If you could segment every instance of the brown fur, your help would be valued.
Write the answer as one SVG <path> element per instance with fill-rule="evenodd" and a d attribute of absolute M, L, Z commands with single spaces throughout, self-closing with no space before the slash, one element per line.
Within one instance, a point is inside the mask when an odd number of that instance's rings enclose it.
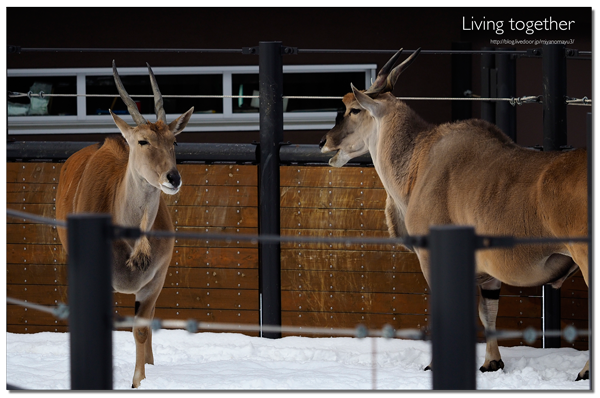
<path fill-rule="evenodd" d="M 338 151 L 329 164 L 338 168 L 354 157 L 369 152 L 388 195 L 386 203 L 386 220 L 391 236 L 426 235 L 432 225 L 454 224 L 474 226 L 477 234 L 494 235 L 511 235 L 519 237 L 562 237 L 587 236 L 587 151 L 583 149 L 567 152 L 539 152 L 519 147 L 494 125 L 482 120 L 469 120 L 435 126 L 425 122 L 404 103 L 389 93 L 367 94 L 354 89 L 342 98 L 346 108 L 344 116 L 325 136 L 321 142 L 323 152 Z M 511 249 L 478 250 L 476 257 L 478 282 L 484 290 L 498 290 L 502 282 L 517 286 L 536 286 L 547 283 L 559 288 L 566 276 L 579 267 L 588 283 L 588 249 L 586 244 L 551 243 L 536 245 L 519 245 Z M 482 298 L 479 307 L 481 320 L 488 331 L 495 329 L 498 300 Z M 494 370 L 503 367 L 496 339 L 489 339 L 482 371 Z M 424 276 L 429 281 L 429 257 L 427 249 L 415 248 Z M 578 375 L 584 377 L 589 364 Z M 358 114 L 350 109 L 362 109 Z"/>
<path fill-rule="evenodd" d="M 123 138 L 107 138 L 102 145 L 91 145 L 73 154 L 62 167 L 59 182 L 69 181 L 69 185 L 59 184 L 57 195 L 57 218 L 66 219 L 67 214 L 83 212 L 83 209 L 93 213 L 99 213 L 112 209 L 117 188 L 127 166 L 129 151 Z M 66 230 L 60 228 L 59 233 L 67 251 Z M 75 198 L 84 197 L 81 201 Z M 86 192 L 82 197 L 80 192 Z M 100 184 L 96 181 L 104 181 Z M 85 172 L 86 178 L 82 177 Z"/>

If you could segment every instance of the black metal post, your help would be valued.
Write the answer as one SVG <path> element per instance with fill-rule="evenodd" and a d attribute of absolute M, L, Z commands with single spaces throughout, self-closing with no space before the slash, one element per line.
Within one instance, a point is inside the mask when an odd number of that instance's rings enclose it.
<path fill-rule="evenodd" d="M 543 45 L 542 52 L 543 108 L 543 151 L 557 151 L 567 144 L 567 123 L 566 86 L 566 61 L 565 46 L 560 44 Z M 544 330 L 561 330 L 561 308 L 560 289 L 554 289 L 546 284 L 543 288 L 544 298 Z M 544 337 L 544 348 L 559 348 L 561 344 L 561 337 Z"/>
<path fill-rule="evenodd" d="M 112 230 L 111 216 L 106 214 L 78 214 L 69 216 L 67 221 L 69 254 L 68 259 L 68 284 L 71 386 L 72 390 L 112 390 L 113 385 L 112 364 L 112 246 L 111 242 Z"/>
<path fill-rule="evenodd" d="M 451 56 L 452 76 L 452 96 L 460 98 L 465 96 L 465 92 L 472 90 L 472 56 L 469 54 L 454 54 Z M 452 121 L 471 119 L 472 115 L 472 106 L 471 101 L 452 101 Z M 471 42 L 452 42 L 452 50 L 471 50 Z"/>
<path fill-rule="evenodd" d="M 588 234 L 591 243 L 593 240 L 593 202 L 594 204 L 593 187 L 594 176 L 593 169 L 593 149 L 594 141 L 592 131 L 592 113 L 587 113 L 587 160 L 588 204 Z M 593 270 L 594 266 L 593 261 L 593 246 L 590 242 L 588 245 L 588 330 L 593 330 L 593 321 L 594 307 Z M 590 353 L 594 352 L 593 347 L 593 335 L 591 332 L 588 337 L 588 350 Z M 592 355 L 589 356 L 590 375 L 593 375 L 593 362 Z M 589 387 L 593 390 L 593 384 Z"/>
<path fill-rule="evenodd" d="M 282 48 L 281 42 L 259 42 L 259 80 L 260 114 L 259 204 L 259 234 L 265 234 L 280 235 L 280 171 L 279 148 L 283 138 L 283 81 Z M 259 243 L 259 258 L 260 266 L 259 275 L 262 306 L 261 312 L 263 325 L 281 326 L 281 318 L 280 243 Z M 271 338 L 281 338 L 281 332 L 263 332 L 261 336 Z"/>
<path fill-rule="evenodd" d="M 496 54 L 495 59 L 497 74 L 497 96 L 500 98 L 510 98 L 516 96 L 516 62 L 514 58 L 511 54 Z M 516 108 L 507 101 L 496 101 L 496 125 L 516 143 Z M 498 49 L 499 50 L 515 50 L 514 48 Z"/>
<path fill-rule="evenodd" d="M 496 97 L 496 79 L 495 58 L 495 54 L 485 53 L 481 55 L 481 96 L 484 98 L 492 98 Z M 492 101 L 480 101 L 481 109 L 481 119 L 482 119 L 494 124 L 496 123 L 496 104 Z M 494 48 L 488 47 L 484 47 L 483 50 L 488 51 L 494 50 Z"/>
<path fill-rule="evenodd" d="M 544 151 L 560 150 L 562 146 L 567 145 L 567 118 L 566 91 L 567 86 L 565 45 L 559 44 L 543 45 L 542 62 L 543 96 L 543 129 L 544 133 L 543 144 Z"/>
<path fill-rule="evenodd" d="M 476 390 L 476 319 L 475 260 L 476 238 L 474 228 L 462 226 L 439 226 L 430 228 L 429 240 L 431 295 L 432 354 L 433 376 L 433 390 Z"/>

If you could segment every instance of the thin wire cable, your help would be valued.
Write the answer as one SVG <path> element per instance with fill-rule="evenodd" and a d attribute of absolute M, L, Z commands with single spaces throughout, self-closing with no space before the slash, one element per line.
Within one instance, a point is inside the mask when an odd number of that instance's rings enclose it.
<path fill-rule="evenodd" d="M 485 97 L 395 97 L 400 100 L 435 100 L 474 101 L 516 101 L 534 97 L 537 98 L 537 96 L 525 96 L 516 98 L 512 97 L 499 98 Z M 57 94 L 8 92 L 8 98 L 37 97 L 88 97 L 115 98 L 119 97 L 119 94 Z M 170 95 L 164 94 L 163 98 L 182 98 L 221 99 L 226 98 L 237 99 L 241 98 L 246 99 L 259 99 L 259 95 L 180 95 Z M 300 99 L 304 100 L 308 99 L 327 100 L 342 100 L 344 96 L 285 96 L 284 94 L 283 99 Z M 142 94 L 138 95 L 129 95 L 136 98 L 153 98 L 153 95 L 146 95 Z"/>
<path fill-rule="evenodd" d="M 592 106 L 592 100 L 587 98 L 588 97 L 585 97 L 581 98 L 567 98 L 565 102 L 569 105 L 588 106 Z"/>
<path fill-rule="evenodd" d="M 266 332 L 300 334 L 334 335 L 355 337 L 359 338 L 370 337 L 399 338 L 415 340 L 430 340 L 430 336 L 422 329 L 409 328 L 394 330 L 392 326 L 386 324 L 381 330 L 375 329 L 368 330 L 364 325 L 360 325 L 355 328 L 339 328 L 263 325 L 210 322 L 200 322 L 194 319 L 181 320 L 177 319 L 155 319 L 127 317 L 120 317 L 113 322 L 113 328 L 143 327 L 147 326 L 154 330 L 163 329 L 183 329 L 193 333 L 203 330 L 238 331 L 249 332 Z M 589 336 L 589 330 L 576 328 L 572 326 L 568 326 L 561 330 L 550 330 L 542 331 L 529 327 L 523 330 L 516 330 L 506 329 L 490 331 L 485 331 L 485 337 L 493 337 L 499 340 L 522 338 L 528 343 L 532 343 L 537 339 L 543 336 L 550 337 L 561 337 L 570 342 L 581 336 Z M 57 306 L 47 306 L 7 297 L 7 303 L 13 304 L 51 314 L 62 321 L 69 318 L 69 307 L 62 303 Z"/>
<path fill-rule="evenodd" d="M 276 235 L 228 234 L 203 232 L 199 233 L 187 232 L 153 231 L 141 231 L 141 234 L 148 237 L 163 238 L 189 239 L 196 240 L 221 240 L 227 243 L 243 241 L 250 242 L 253 244 L 264 243 L 320 243 L 349 245 L 356 244 L 362 244 L 366 245 L 373 244 L 398 245 L 411 244 L 423 244 L 426 238 L 421 236 L 400 238 L 380 237 L 329 237 L 286 235 Z"/>
<path fill-rule="evenodd" d="M 42 98 L 49 97 L 83 97 L 106 98 L 116 98 L 120 97 L 119 93 L 115 94 L 65 94 L 35 93 L 30 92 L 26 93 L 16 92 L 8 92 L 8 98 L 38 97 Z M 191 95 L 193 94 L 185 95 L 173 95 L 163 94 L 162 98 L 230 98 L 234 99 L 241 98 L 254 99 L 260 97 L 257 95 Z M 154 95 L 144 94 L 140 94 L 138 95 L 130 95 L 131 97 L 142 98 L 154 98 Z M 343 97 L 335 97 L 340 99 Z"/>
<path fill-rule="evenodd" d="M 561 337 L 570 343 L 571 343 L 580 336 L 589 336 L 589 330 L 583 329 L 578 329 L 570 325 L 561 330 L 537 330 L 532 327 L 528 327 L 522 330 L 513 330 L 509 329 L 495 330 L 486 330 L 485 333 L 486 338 L 495 338 L 499 340 L 502 340 L 518 338 L 522 338 L 526 343 L 531 344 L 541 337 Z"/>
<path fill-rule="evenodd" d="M 356 328 L 342 328 L 308 327 L 291 326 L 261 325 L 228 323 L 208 322 L 199 322 L 194 319 L 183 320 L 173 319 L 154 319 L 126 317 L 115 320 L 114 325 L 115 328 L 122 328 L 147 326 L 155 330 L 162 328 L 169 329 L 184 329 L 190 332 L 196 332 L 202 330 L 222 330 L 253 332 L 292 333 L 305 334 L 334 335 L 356 337 L 360 338 L 367 337 L 382 337 L 389 338 L 394 337 L 412 339 L 423 339 L 424 333 L 418 329 L 405 329 L 394 331 L 390 333 L 389 326 L 385 327 L 381 330 L 367 330 L 364 325 L 360 325 Z"/>
<path fill-rule="evenodd" d="M 590 237 L 556 237 L 554 238 L 514 238 L 514 245 L 539 244 L 567 243 L 590 243 Z"/>
<path fill-rule="evenodd" d="M 32 303 L 25 301 L 9 297 L 6 298 L 7 303 L 18 305 L 26 308 L 30 308 L 39 311 L 51 314 L 57 318 L 63 320 L 68 319 L 69 312 L 68 310 L 68 306 L 62 303 L 57 306 L 48 306 Z"/>
<path fill-rule="evenodd" d="M 258 55 L 257 47 L 248 47 L 231 49 L 205 48 L 99 48 L 33 48 L 8 45 L 9 53 L 32 52 L 93 52 L 140 53 L 215 53 L 220 54 L 224 53 Z M 429 50 L 423 49 L 420 54 L 439 55 L 470 55 L 493 54 L 509 54 L 521 56 L 528 56 L 539 57 L 539 55 L 531 53 L 527 50 Z M 395 54 L 399 49 L 392 49 L 388 50 L 382 49 L 306 49 L 296 48 L 298 54 Z M 587 57 L 592 55 L 592 51 L 578 51 L 578 57 L 574 56 L 569 57 L 569 59 L 577 59 L 584 56 Z M 406 49 L 402 51 L 407 54 L 413 54 L 416 50 Z M 294 48 L 296 47 L 283 46 L 287 48 Z"/>
<path fill-rule="evenodd" d="M 115 226 L 115 237 L 136 239 L 143 235 L 150 237 L 203 240 L 220 240 L 229 243 L 236 241 L 248 241 L 255 245 L 259 242 L 272 243 L 325 243 L 351 245 L 356 244 L 366 244 L 409 245 L 427 247 L 427 236 L 408 236 L 400 238 L 364 237 L 332 237 L 276 235 L 229 234 L 204 232 L 200 233 L 163 231 L 142 231 L 138 228 Z M 509 240 L 502 246 L 510 246 L 516 244 L 570 243 L 589 243 L 589 237 L 555 237 L 553 238 L 514 238 Z M 11 209 L 6 209 L 7 215 L 18 218 L 26 219 L 66 228 L 67 222 Z M 482 240 L 486 242 L 485 248 L 491 248 L 496 245 L 490 244 L 496 237 L 482 237 Z"/>
<path fill-rule="evenodd" d="M 497 98 L 493 97 L 485 97 L 471 96 L 469 97 L 396 97 L 396 99 L 405 101 L 416 100 L 431 100 L 454 101 L 507 101 L 513 105 L 520 105 L 528 103 L 541 103 L 541 96 L 502 97 Z M 34 93 L 8 92 L 8 98 L 38 97 L 42 98 L 49 97 L 86 97 L 109 98 L 118 98 L 120 94 L 60 94 Z M 187 98 L 210 99 L 222 99 L 226 98 L 235 99 L 260 99 L 258 95 L 180 95 L 172 95 L 164 94 L 163 98 Z M 283 99 L 320 100 L 342 100 L 343 96 L 285 96 L 284 94 Z M 565 101 L 568 105 L 591 106 L 593 101 L 584 96 L 582 99 L 570 98 Z M 131 97 L 140 98 L 153 98 L 153 95 L 143 94 L 138 95 L 131 95 Z"/>
<path fill-rule="evenodd" d="M 67 228 L 67 223 L 63 221 L 50 218 L 42 216 L 20 211 L 11 209 L 6 210 L 7 215 L 11 217 L 18 218 L 27 219 L 32 221 L 36 221 L 40 223 Z"/>
<path fill-rule="evenodd" d="M 140 231 L 141 234 L 151 237 L 162 238 L 224 240 L 228 243 L 235 241 L 248 241 L 255 245 L 259 242 L 270 243 L 325 243 L 351 245 L 354 244 L 372 244 L 411 245 L 421 247 L 427 247 L 427 236 L 408 236 L 401 238 L 363 237 L 330 237 L 279 235 L 224 234 L 216 233 L 200 233 L 161 231 Z M 489 242 L 481 248 L 488 248 L 511 247 L 515 245 L 542 244 L 565 243 L 589 243 L 589 237 L 563 237 L 513 238 L 499 244 L 492 243 L 496 237 L 490 237 L 480 236 L 482 241 Z M 122 230 L 132 230 L 126 228 Z"/>
<path fill-rule="evenodd" d="M 424 333 L 418 329 L 403 329 L 395 331 L 388 324 L 381 330 L 368 330 L 363 324 L 353 329 L 347 328 L 305 327 L 291 326 L 261 325 L 211 322 L 199 322 L 194 319 L 183 320 L 177 319 L 155 319 L 127 317 L 120 317 L 113 322 L 113 328 L 141 327 L 148 326 L 155 330 L 160 329 L 184 329 L 190 332 L 196 332 L 202 330 L 221 330 L 253 332 L 265 332 L 331 335 L 352 336 L 361 338 L 369 336 L 390 338 L 395 337 L 411 339 L 424 339 Z M 7 296 L 7 303 L 13 304 L 51 314 L 62 320 L 67 319 L 69 314 L 68 306 L 61 304 L 53 307 L 32 303 Z"/>

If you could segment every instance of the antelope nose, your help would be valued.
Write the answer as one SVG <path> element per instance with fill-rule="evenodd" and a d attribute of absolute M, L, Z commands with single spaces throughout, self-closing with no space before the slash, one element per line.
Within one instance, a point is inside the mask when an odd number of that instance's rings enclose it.
<path fill-rule="evenodd" d="M 176 170 L 171 170 L 167 175 L 167 180 L 171 183 L 174 188 L 179 188 L 181 184 L 181 177 L 178 171 L 175 169 Z"/>
<path fill-rule="evenodd" d="M 325 144 L 327 140 L 325 136 L 321 139 L 321 140 L 319 144 L 319 148 L 322 149 Z"/>

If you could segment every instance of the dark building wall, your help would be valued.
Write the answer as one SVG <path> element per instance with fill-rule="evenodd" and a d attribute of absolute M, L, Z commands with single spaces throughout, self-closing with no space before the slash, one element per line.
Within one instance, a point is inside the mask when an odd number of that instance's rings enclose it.
<path fill-rule="evenodd" d="M 413 49 L 450 50 L 453 42 L 470 41 L 473 49 L 488 47 L 507 47 L 490 43 L 490 39 L 555 39 L 574 40 L 568 47 L 591 51 L 591 8 L 494 8 L 478 9 L 456 8 L 198 8 L 7 8 L 7 44 L 30 48 L 59 48 L 63 47 L 102 48 L 224 48 L 238 49 L 255 46 L 261 41 L 276 40 L 300 49 Z M 110 66 L 114 58 L 123 67 L 144 65 L 148 61 L 153 67 L 168 66 L 258 65 L 258 57 L 254 55 L 191 53 L 116 53 L 112 52 L 38 53 L 24 52 L 20 54 L 8 54 L 7 68 L 65 68 Z M 451 56 L 423 54 L 399 80 L 394 93 L 399 96 L 436 97 L 451 97 Z M 486 20 L 505 21 L 504 28 L 508 31 L 508 20 L 542 20 L 550 16 L 555 19 L 576 21 L 569 31 L 537 32 L 533 35 L 506 31 L 501 37 L 489 30 L 465 29 L 463 18 L 468 22 Z M 381 68 L 390 55 L 364 54 L 299 54 L 284 57 L 284 64 L 376 63 Z M 522 145 L 542 144 L 542 111 L 540 105 L 524 105 L 517 110 L 517 142 Z M 542 95 L 541 60 L 522 58 L 517 61 L 517 95 Z M 567 83 L 569 97 L 591 96 L 591 61 L 569 60 Z M 426 120 L 436 123 L 449 122 L 452 118 L 450 101 L 410 101 L 410 105 Z M 591 109 L 587 107 L 570 107 L 568 115 L 569 145 L 585 146 L 585 114 Z M 238 133 L 212 135 L 184 133 L 183 141 L 209 141 L 250 142 L 256 139 L 256 134 Z M 298 143 L 317 143 L 324 131 L 286 132 L 286 139 Z M 480 57 L 476 54 L 472 58 L 473 74 L 472 91 L 477 94 L 480 89 Z M 472 103 L 472 117 L 479 117 L 479 103 Z M 519 50 L 541 45 L 514 45 Z M 57 136 L 56 139 L 82 139 L 74 136 Z M 45 25 L 44 29 L 36 28 L 32 21 Z"/>

